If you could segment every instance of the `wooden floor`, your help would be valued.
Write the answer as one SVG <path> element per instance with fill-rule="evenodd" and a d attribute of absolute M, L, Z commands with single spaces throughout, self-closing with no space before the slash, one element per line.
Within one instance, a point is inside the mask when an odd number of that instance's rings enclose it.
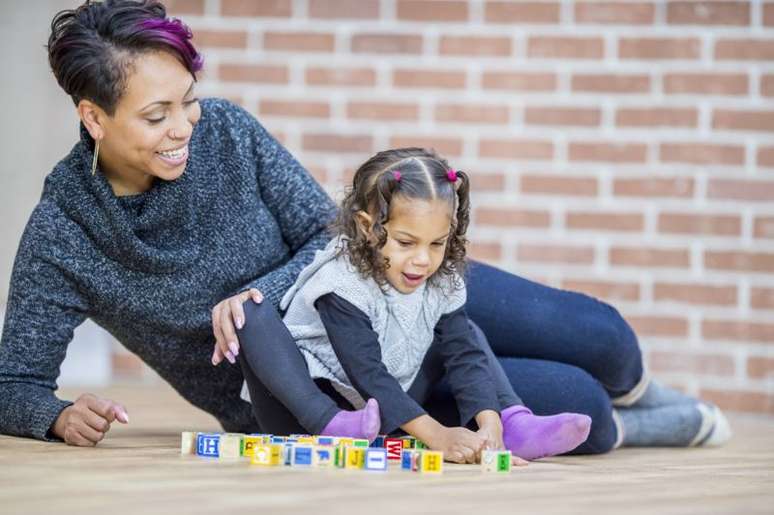
<path fill-rule="evenodd" d="M 131 426 L 116 425 L 98 448 L 84 449 L 0 436 L 0 514 L 72 514 L 235 513 L 367 513 L 477 514 L 514 513 L 645 513 L 652 514 L 675 513 L 774 513 L 774 418 L 734 415 L 730 417 L 736 437 L 722 449 L 625 449 L 603 456 L 546 459 L 518 469 L 508 476 L 483 475 L 475 465 L 447 465 L 442 477 L 426 477 L 393 469 L 386 473 L 336 470 L 270 469 L 179 455 L 179 435 L 182 430 L 219 430 L 215 420 L 191 407 L 166 386 L 115 388 L 97 393 L 124 402 L 130 412 Z M 77 393 L 64 391 L 63 397 Z"/>

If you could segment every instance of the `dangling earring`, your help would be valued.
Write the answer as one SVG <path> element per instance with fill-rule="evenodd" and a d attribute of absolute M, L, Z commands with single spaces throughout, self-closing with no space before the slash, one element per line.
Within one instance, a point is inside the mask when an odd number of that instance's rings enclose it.
<path fill-rule="evenodd" d="M 100 140 L 96 140 L 91 171 L 91 175 L 94 176 L 96 172 L 100 144 Z"/>

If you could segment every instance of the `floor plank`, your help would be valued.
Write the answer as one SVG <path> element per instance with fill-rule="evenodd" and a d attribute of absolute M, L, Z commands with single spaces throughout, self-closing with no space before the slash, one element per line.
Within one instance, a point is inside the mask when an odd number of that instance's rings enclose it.
<path fill-rule="evenodd" d="M 624 449 L 603 456 L 554 458 L 533 463 L 506 476 L 483 475 L 476 466 L 447 464 L 441 477 L 426 477 L 394 470 L 379 474 L 359 471 L 273 469 L 253 467 L 243 462 L 232 463 L 178 455 L 181 430 L 207 431 L 220 429 L 213 418 L 191 407 L 167 386 L 114 387 L 97 393 L 126 403 L 132 422 L 127 427 L 116 424 L 98 448 L 82 449 L 10 437 L 0 437 L 0 513 L 125 514 L 241 512 L 284 513 L 313 512 L 317 515 L 346 512 L 399 513 L 605 513 L 774 513 L 774 417 L 731 415 L 735 437 L 724 449 Z M 63 391 L 63 398 L 77 393 Z"/>

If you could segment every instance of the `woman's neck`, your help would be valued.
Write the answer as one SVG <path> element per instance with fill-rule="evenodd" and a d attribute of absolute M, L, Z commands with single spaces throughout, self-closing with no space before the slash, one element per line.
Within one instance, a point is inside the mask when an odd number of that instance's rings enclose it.
<path fill-rule="evenodd" d="M 100 169 L 117 197 L 135 195 L 146 192 L 152 187 L 155 177 L 149 174 L 144 174 L 131 171 L 127 171 L 126 167 L 121 168 L 114 166 L 107 159 L 103 160 L 100 156 Z"/>

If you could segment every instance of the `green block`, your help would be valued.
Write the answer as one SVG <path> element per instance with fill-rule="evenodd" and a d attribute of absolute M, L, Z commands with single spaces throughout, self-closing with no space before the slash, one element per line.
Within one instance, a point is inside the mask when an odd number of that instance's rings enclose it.
<path fill-rule="evenodd" d="M 511 452 L 502 452 L 498 453 L 497 460 L 497 472 L 507 472 L 511 470 Z"/>
<path fill-rule="evenodd" d="M 358 447 L 365 447 L 365 448 L 369 447 L 369 443 L 367 439 L 354 439 L 353 442 L 353 446 Z"/>
<path fill-rule="evenodd" d="M 414 448 L 417 449 L 427 449 L 427 445 L 423 442 L 419 440 L 415 440 L 414 444 Z"/>

